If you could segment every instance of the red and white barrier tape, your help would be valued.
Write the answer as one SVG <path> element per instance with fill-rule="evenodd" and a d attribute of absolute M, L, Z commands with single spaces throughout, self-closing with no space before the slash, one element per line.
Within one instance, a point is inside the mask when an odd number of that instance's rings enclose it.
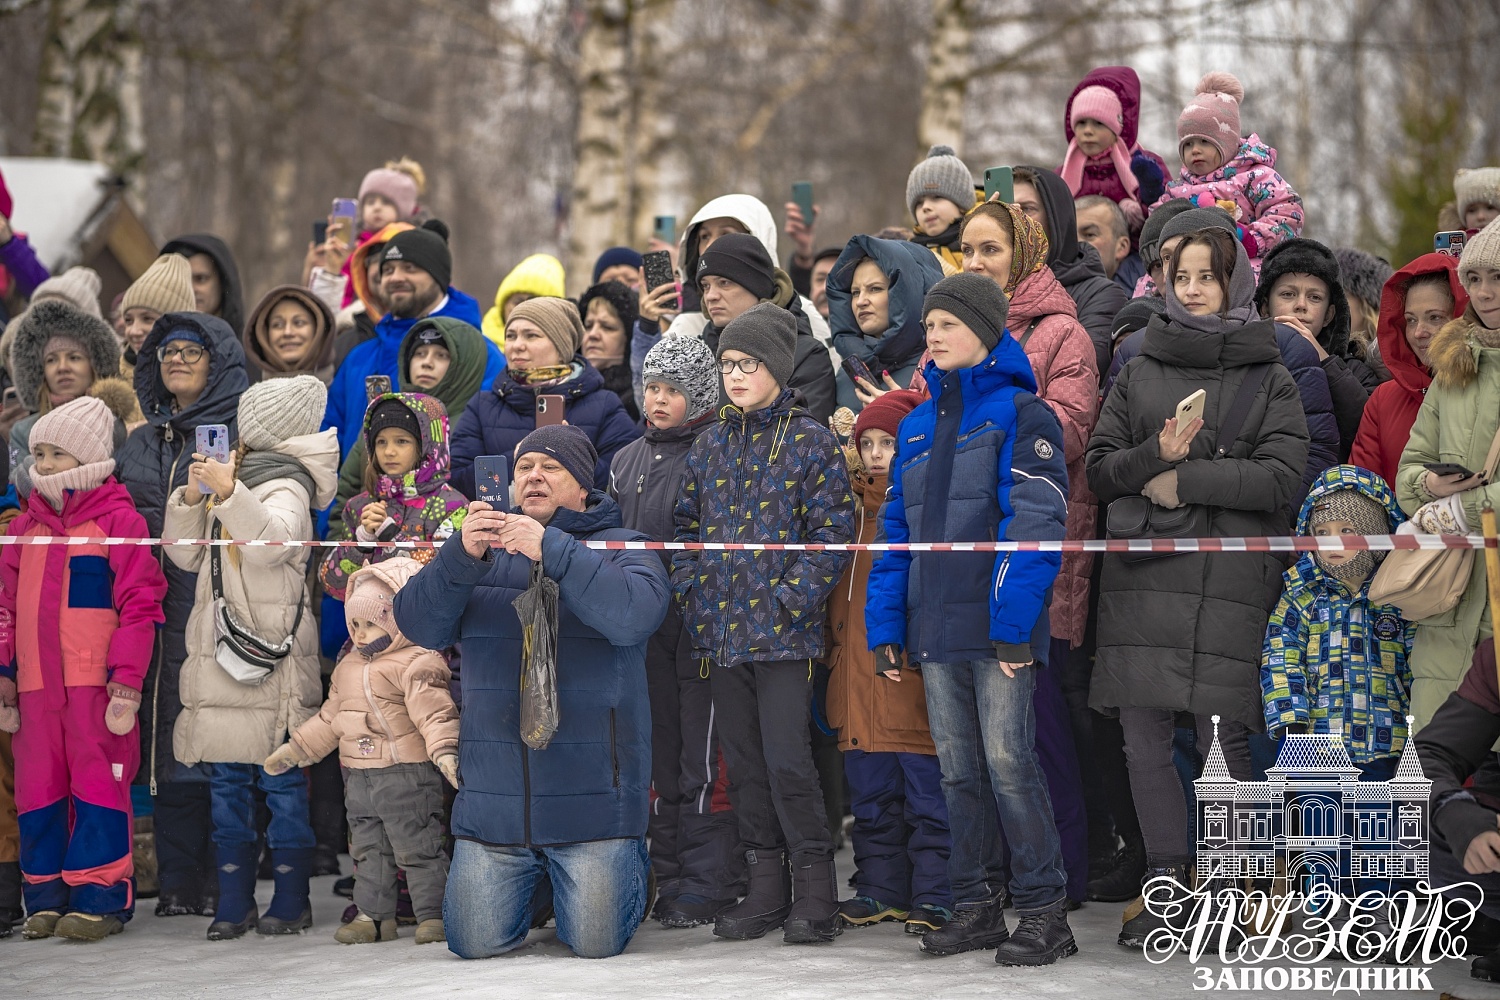
<path fill-rule="evenodd" d="M 1175 538 L 1023 541 L 836 544 L 800 543 L 723 543 L 593 540 L 580 540 L 587 548 L 602 550 L 802 551 L 856 552 L 1009 552 L 1013 551 L 1151 553 L 1336 551 L 1345 550 L 1484 549 L 1487 541 L 1480 535 L 1373 535 L 1313 537 L 1306 536 Z M 212 546 L 331 548 L 354 544 L 362 548 L 413 550 L 439 548 L 444 542 L 427 541 L 353 542 L 349 540 L 278 540 L 103 538 L 48 536 L 0 536 L 2 545 Z M 1500 547 L 1500 541 L 1490 541 L 1491 546 Z"/>

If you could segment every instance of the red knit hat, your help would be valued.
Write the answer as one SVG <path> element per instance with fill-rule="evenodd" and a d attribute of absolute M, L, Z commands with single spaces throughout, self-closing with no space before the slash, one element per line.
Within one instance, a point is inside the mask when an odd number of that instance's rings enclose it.
<path fill-rule="evenodd" d="M 895 437 L 901 420 L 909 414 L 924 401 L 923 395 L 915 390 L 903 389 L 888 392 L 867 404 L 857 417 L 854 429 L 854 439 L 857 444 L 862 434 L 869 429 L 881 430 Z"/>

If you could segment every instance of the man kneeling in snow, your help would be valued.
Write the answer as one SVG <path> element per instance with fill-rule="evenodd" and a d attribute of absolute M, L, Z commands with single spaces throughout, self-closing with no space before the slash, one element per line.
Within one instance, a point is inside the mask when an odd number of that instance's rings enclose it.
<path fill-rule="evenodd" d="M 582 539 L 645 540 L 646 536 L 623 528 L 615 501 L 594 487 L 595 451 L 582 430 L 567 425 L 537 429 L 516 448 L 514 511 L 502 512 L 483 502 L 472 503 L 463 528 L 395 598 L 395 616 L 401 631 L 418 644 L 437 649 L 463 643 L 463 709 L 460 726 L 460 785 L 451 820 L 455 843 L 443 914 L 450 950 L 464 958 L 492 957 L 523 945 L 531 924 L 538 885 L 550 877 L 559 938 L 579 957 L 619 955 L 639 928 L 648 904 L 646 846 L 650 749 L 650 717 L 644 661 L 647 641 L 666 615 L 669 585 L 661 560 L 654 551 L 589 550 Z M 522 623 L 512 602 L 530 586 L 533 563 L 559 588 L 556 661 L 559 729 L 544 750 L 529 749 L 521 738 Z"/>

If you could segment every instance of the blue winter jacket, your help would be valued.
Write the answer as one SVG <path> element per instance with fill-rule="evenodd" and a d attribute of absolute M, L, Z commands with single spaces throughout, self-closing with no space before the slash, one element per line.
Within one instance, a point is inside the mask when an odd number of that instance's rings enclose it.
<path fill-rule="evenodd" d="M 342 462 L 359 437 L 367 404 L 365 377 L 375 375 L 388 375 L 394 388 L 402 383 L 400 367 L 400 346 L 408 331 L 417 323 L 418 319 L 404 319 L 388 314 L 376 325 L 374 337 L 354 347 L 339 366 L 329 389 L 327 406 L 321 429 L 337 428 Z M 477 301 L 461 291 L 449 287 L 447 303 L 430 315 L 457 319 L 478 328 L 480 324 L 480 310 Z M 505 358 L 494 344 L 486 340 L 488 357 L 481 389 L 489 389 L 506 365 Z"/>
<path fill-rule="evenodd" d="M 511 455 L 524 437 L 536 428 L 536 395 L 563 395 L 567 423 L 585 430 L 598 455 L 593 486 L 602 489 L 608 485 L 611 460 L 620 447 L 640 437 L 643 430 L 629 417 L 618 395 L 605 387 L 602 375 L 580 355 L 573 358 L 575 377 L 561 384 L 538 387 L 517 383 L 508 372 L 501 375 L 492 390 L 475 394 L 453 430 L 451 446 L 452 486 L 465 496 L 474 497 L 474 462 L 477 457 L 487 455 Z"/>
<path fill-rule="evenodd" d="M 398 627 L 415 644 L 438 650 L 462 642 L 464 707 L 460 723 L 461 784 L 452 813 L 453 836 L 493 845 L 544 847 L 645 835 L 647 825 L 651 721 L 645 670 L 645 643 L 665 618 L 668 596 L 667 576 L 657 553 L 641 550 L 592 550 L 579 543 L 583 539 L 642 540 L 647 536 L 621 527 L 619 508 L 605 493 L 592 491 L 583 512 L 559 509 L 545 531 L 542 546 L 544 572 L 559 584 L 557 670 L 560 728 L 545 750 L 529 750 L 520 738 L 521 624 L 512 602 L 528 588 L 532 563 L 525 557 L 494 549 L 485 560 L 467 554 L 459 534 L 450 537 L 430 563 L 397 593 L 393 607 Z"/>
<path fill-rule="evenodd" d="M 1038 396 L 1030 362 L 1017 341 L 1007 334 L 980 365 L 945 373 L 930 361 L 923 370 L 932 396 L 901 421 L 882 523 L 883 542 L 917 542 L 1063 539 L 1066 526 L 1067 477 L 1060 423 Z M 921 663 L 944 663 L 1001 657 L 1010 662 L 1027 662 L 1041 650 L 1032 649 L 1035 631 L 1044 645 L 1048 631 L 1043 615 L 1062 560 L 1059 552 L 927 553 L 888 552 L 878 556 L 870 574 L 866 607 L 867 638 L 871 649 L 893 642 Z"/>
<path fill-rule="evenodd" d="M 674 515 L 676 541 L 811 543 L 848 543 L 853 536 L 853 501 L 846 464 L 832 432 L 812 418 L 801 405 L 800 391 L 787 388 L 771 406 L 748 413 L 733 405 L 722 407 L 720 420 L 700 433 L 692 445 Z M 672 580 L 696 654 L 724 667 L 755 661 L 811 660 L 825 655 L 827 600 L 850 557 L 844 552 L 725 551 L 684 551 L 673 557 Z"/>
<path fill-rule="evenodd" d="M 1340 434 L 1327 375 L 1320 363 L 1314 348 L 1293 329 L 1282 324 L 1275 324 L 1274 328 L 1278 347 L 1283 363 L 1292 376 L 1300 395 L 1310 437 L 1309 453 L 1303 476 L 1303 495 L 1312 488 L 1325 469 L 1339 464 Z M 1130 335 L 1121 343 L 1114 356 L 1105 383 L 1103 396 L 1107 397 L 1123 365 L 1138 355 L 1145 335 L 1144 328 Z"/>

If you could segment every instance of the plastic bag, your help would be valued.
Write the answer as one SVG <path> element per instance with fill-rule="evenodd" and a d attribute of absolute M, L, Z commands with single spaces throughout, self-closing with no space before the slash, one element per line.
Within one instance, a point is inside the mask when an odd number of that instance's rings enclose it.
<path fill-rule="evenodd" d="M 558 730 L 559 720 L 556 669 L 559 588 L 557 583 L 544 575 L 540 564 L 533 564 L 530 585 L 513 603 L 521 622 L 523 637 L 521 680 L 520 730 L 523 741 L 532 750 L 544 750 Z"/>

